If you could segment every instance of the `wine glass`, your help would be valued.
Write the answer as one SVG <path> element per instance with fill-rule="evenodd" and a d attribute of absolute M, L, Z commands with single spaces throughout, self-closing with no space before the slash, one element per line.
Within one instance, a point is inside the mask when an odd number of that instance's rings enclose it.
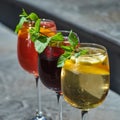
<path fill-rule="evenodd" d="M 62 101 L 60 99 L 61 94 L 62 96 L 61 85 L 61 75 L 60 77 L 61 72 L 61 68 L 58 68 L 57 65 L 58 59 L 60 55 L 64 53 L 64 51 L 61 47 L 62 44 L 67 45 L 69 45 L 68 40 L 68 36 L 70 32 L 71 31 L 63 30 L 59 30 L 56 32 L 61 32 L 64 37 L 64 42 L 58 42 L 52 43 L 52 44 L 47 46 L 45 50 L 40 54 L 39 55 L 39 75 L 42 82 L 46 87 L 54 91 L 55 91 L 57 98 L 58 104 L 60 109 L 59 110 L 59 119 L 62 120 Z M 78 37 L 76 33 L 74 34 Z"/>
<path fill-rule="evenodd" d="M 18 60 L 22 68 L 26 71 L 34 75 L 36 81 L 36 85 L 38 97 L 38 108 L 35 118 L 32 119 L 36 120 L 46 120 L 45 116 L 42 114 L 41 107 L 41 99 L 40 84 L 38 70 L 38 54 L 35 49 L 34 44 L 30 39 L 30 35 L 28 31 L 30 28 L 34 26 L 34 22 L 32 21 L 28 21 L 30 22 L 24 22 L 24 23 L 18 33 L 18 39 L 17 48 Z M 55 34 L 56 32 L 56 25 L 54 21 L 49 19 L 41 19 L 40 29 L 40 33 L 43 34 L 48 35 L 46 36 L 51 36 Z"/>
<path fill-rule="evenodd" d="M 80 43 L 80 47 L 76 49 L 82 52 L 80 56 L 75 57 L 76 55 L 75 56 L 76 53 L 73 54 L 70 59 L 66 60 L 64 66 L 62 67 L 61 74 L 61 83 L 63 95 L 65 101 L 72 106 L 76 108 L 81 109 L 81 116 L 82 116 L 81 120 L 86 120 L 87 114 L 90 109 L 95 108 L 101 104 L 102 104 L 107 95 L 109 89 L 110 83 L 110 78 L 109 63 L 107 51 L 105 47 L 101 45 L 93 43 Z M 82 54 L 83 50 L 84 52 L 84 54 Z"/>

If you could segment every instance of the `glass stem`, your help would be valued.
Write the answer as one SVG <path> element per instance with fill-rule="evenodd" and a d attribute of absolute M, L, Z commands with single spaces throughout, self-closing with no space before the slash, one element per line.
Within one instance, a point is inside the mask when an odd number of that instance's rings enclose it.
<path fill-rule="evenodd" d="M 38 103 L 38 108 L 37 115 L 41 116 L 42 115 L 41 106 L 41 88 L 40 90 L 41 86 L 40 87 L 41 84 L 39 78 L 39 77 L 34 78 L 36 79 L 36 85 L 37 91 Z"/>
<path fill-rule="evenodd" d="M 57 92 L 56 91 L 57 95 L 57 100 L 59 107 L 59 120 L 62 120 L 62 100 L 60 100 L 61 96 L 60 98 L 61 94 Z"/>
<path fill-rule="evenodd" d="M 82 120 L 87 120 L 88 111 L 86 110 L 87 111 L 83 110 L 82 109 L 81 114 Z"/>

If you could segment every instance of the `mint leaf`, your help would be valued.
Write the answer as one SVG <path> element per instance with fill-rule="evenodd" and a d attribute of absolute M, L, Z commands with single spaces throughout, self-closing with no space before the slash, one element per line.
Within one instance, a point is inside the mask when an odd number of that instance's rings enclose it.
<path fill-rule="evenodd" d="M 39 27 L 40 30 L 39 26 L 40 22 L 38 25 L 38 21 L 41 21 L 37 19 L 40 19 L 37 14 L 32 12 L 33 13 L 27 14 L 26 12 L 23 8 L 22 11 L 22 13 L 19 15 L 20 17 L 19 23 L 17 25 L 15 29 L 15 33 L 19 33 L 18 32 L 21 28 L 24 22 L 30 21 L 34 21 L 35 23 L 36 24 L 37 24 L 35 28 L 36 28 L 37 32 Z"/>
<path fill-rule="evenodd" d="M 45 36 L 40 36 L 38 40 L 35 40 L 35 48 L 36 50 L 39 54 L 43 52 L 44 50 L 48 45 L 51 39 L 50 39 Z"/>
<path fill-rule="evenodd" d="M 68 41 L 70 42 L 71 46 L 76 47 L 74 46 L 78 45 L 78 41 L 79 43 L 78 38 L 74 32 L 71 31 L 73 30 L 71 30 L 68 37 Z"/>
<path fill-rule="evenodd" d="M 35 23 L 35 32 L 39 33 L 40 31 L 40 21 L 42 20 L 38 19 L 37 20 Z"/>
<path fill-rule="evenodd" d="M 70 58 L 73 52 L 75 52 L 76 46 L 78 45 L 79 41 L 79 40 L 76 34 L 71 30 L 68 36 L 68 40 L 70 44 L 71 45 L 64 45 L 60 47 L 66 52 L 60 56 L 58 60 L 57 67 L 62 67 L 63 66 L 65 61 Z"/>
<path fill-rule="evenodd" d="M 78 57 L 82 55 L 86 55 L 88 52 L 89 51 L 85 49 L 81 49 L 79 52 L 75 53 L 75 57 Z"/>
<path fill-rule="evenodd" d="M 66 51 L 70 52 L 74 49 L 70 46 L 61 46 L 62 49 Z"/>
<path fill-rule="evenodd" d="M 39 18 L 37 14 L 32 12 L 33 13 L 30 13 L 27 17 L 27 19 L 29 19 L 33 21 L 37 21 Z"/>
<path fill-rule="evenodd" d="M 59 32 L 58 33 L 51 37 L 51 41 L 63 41 L 64 39 L 63 35 Z"/>
<path fill-rule="evenodd" d="M 63 66 L 65 61 L 71 57 L 71 52 L 66 52 L 60 56 L 57 63 L 57 67 L 62 67 Z"/>
<path fill-rule="evenodd" d="M 36 50 L 39 54 L 43 52 L 44 50 L 48 45 L 49 44 L 51 43 L 49 42 L 57 41 L 55 42 L 59 41 L 63 41 L 64 40 L 62 34 L 60 33 L 58 33 L 51 37 L 43 36 L 45 35 L 40 35 L 40 34 L 38 31 L 37 33 L 35 29 L 37 28 L 33 27 L 30 31 L 31 40 L 34 42 L 35 42 L 35 48 Z"/>
<path fill-rule="evenodd" d="M 32 28 L 29 30 L 31 41 L 34 42 L 39 38 L 39 33 L 36 33 L 34 28 Z"/>
<path fill-rule="evenodd" d="M 35 26 L 30 29 L 29 31 L 31 40 L 34 42 L 35 41 L 40 37 L 40 19 L 39 19 L 35 22 Z"/>
<path fill-rule="evenodd" d="M 18 16 L 23 17 L 27 17 L 28 15 L 24 9 L 22 9 L 22 13 Z"/>
<path fill-rule="evenodd" d="M 24 22 L 27 21 L 25 17 L 22 17 L 19 22 L 15 29 L 15 33 L 19 33 L 17 32 L 21 29 Z"/>
<path fill-rule="evenodd" d="M 23 23 L 27 21 L 27 18 L 25 18 L 29 15 L 24 11 L 26 10 L 22 9 L 22 12 L 19 16 L 22 18 L 18 21 L 20 22 L 16 25 L 15 32 L 15 33 L 19 33 L 18 32 L 22 27 Z"/>

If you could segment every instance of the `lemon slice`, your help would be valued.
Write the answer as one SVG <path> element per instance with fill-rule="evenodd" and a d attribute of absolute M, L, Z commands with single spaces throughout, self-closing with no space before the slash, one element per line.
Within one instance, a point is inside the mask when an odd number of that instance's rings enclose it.
<path fill-rule="evenodd" d="M 96 64 L 104 62 L 104 60 L 105 60 L 107 56 L 106 56 L 102 54 L 100 55 L 86 56 L 79 56 L 78 58 L 72 57 L 71 59 L 75 61 L 76 63 L 89 64 Z"/>

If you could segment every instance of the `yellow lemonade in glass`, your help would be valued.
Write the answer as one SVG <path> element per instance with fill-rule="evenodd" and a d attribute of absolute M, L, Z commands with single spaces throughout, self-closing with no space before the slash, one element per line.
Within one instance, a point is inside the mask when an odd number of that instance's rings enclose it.
<path fill-rule="evenodd" d="M 65 101 L 77 108 L 84 110 L 88 110 L 88 109 L 97 107 L 98 105 L 102 103 L 106 96 L 108 92 L 109 88 L 110 81 L 109 64 L 108 56 L 105 48 L 103 47 L 101 50 L 101 46 L 98 45 L 97 47 L 89 46 L 89 45 L 87 46 L 81 45 L 80 49 L 82 50 L 86 50 L 87 52 L 86 54 L 75 57 L 73 53 L 73 55 L 70 59 L 66 60 L 61 73 L 61 78 L 62 90 Z"/>

